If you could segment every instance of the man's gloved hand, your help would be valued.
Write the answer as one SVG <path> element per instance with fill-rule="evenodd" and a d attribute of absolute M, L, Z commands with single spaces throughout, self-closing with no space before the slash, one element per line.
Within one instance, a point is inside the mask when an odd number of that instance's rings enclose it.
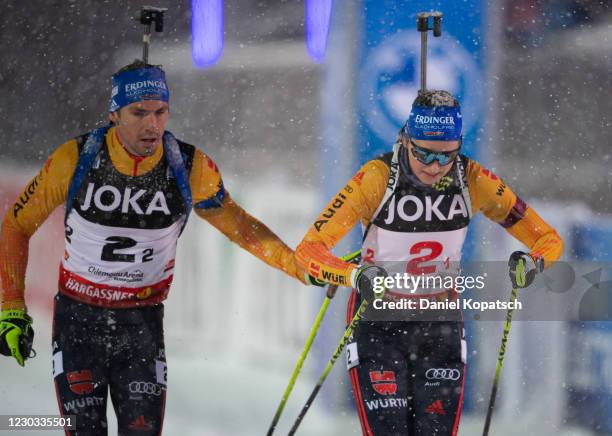
<path fill-rule="evenodd" d="M 32 318 L 22 309 L 11 309 L 9 310 L 2 310 L 0 316 L 0 354 L 7 356 L 13 356 L 17 361 L 19 365 L 24 366 L 24 361 L 29 358 L 31 353 L 34 335 L 34 331 L 32 327 Z"/>
<path fill-rule="evenodd" d="M 355 288 L 364 298 L 369 299 L 373 293 L 374 298 L 381 298 L 384 294 L 385 291 L 384 280 L 389 276 L 386 270 L 378 266 L 372 265 L 364 265 L 358 269 L 355 279 Z"/>
<path fill-rule="evenodd" d="M 527 253 L 520 251 L 516 251 L 511 254 L 508 262 L 510 279 L 514 288 L 524 288 L 529 286 L 534 280 L 537 272 L 543 272 L 543 258 L 534 258 Z"/>

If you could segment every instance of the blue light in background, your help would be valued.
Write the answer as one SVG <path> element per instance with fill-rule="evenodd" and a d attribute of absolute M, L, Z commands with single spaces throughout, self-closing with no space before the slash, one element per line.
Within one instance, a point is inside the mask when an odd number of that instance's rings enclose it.
<path fill-rule="evenodd" d="M 222 54 L 223 46 L 223 0 L 192 0 L 191 5 L 192 19 L 191 23 L 192 31 L 192 56 L 194 64 L 200 68 L 210 67 L 216 63 Z"/>
<path fill-rule="evenodd" d="M 317 62 L 321 62 L 325 55 L 333 0 L 306 0 L 305 22 L 306 24 L 306 44 L 309 55 Z"/>

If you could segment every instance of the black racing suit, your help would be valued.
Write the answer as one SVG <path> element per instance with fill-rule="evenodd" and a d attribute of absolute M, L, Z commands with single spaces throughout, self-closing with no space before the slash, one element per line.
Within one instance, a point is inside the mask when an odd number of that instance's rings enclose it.
<path fill-rule="evenodd" d="M 347 360 L 354 397 L 364 435 L 387 436 L 400 436 L 456 435 L 459 425 L 465 378 L 465 345 L 463 323 L 459 321 L 386 321 L 360 321 L 353 332 L 353 341 L 347 349 Z M 360 302 L 359 295 L 353 291 L 347 313 L 351 318 Z"/>
<path fill-rule="evenodd" d="M 107 435 L 106 407 L 109 388 L 118 423 L 118 435 L 161 435 L 166 395 L 166 368 L 163 329 L 163 304 L 125 309 L 107 309 L 80 303 L 59 293 L 55 298 L 53 337 L 53 374 L 61 415 L 76 415 L 76 430 L 65 432 L 71 435 Z"/>

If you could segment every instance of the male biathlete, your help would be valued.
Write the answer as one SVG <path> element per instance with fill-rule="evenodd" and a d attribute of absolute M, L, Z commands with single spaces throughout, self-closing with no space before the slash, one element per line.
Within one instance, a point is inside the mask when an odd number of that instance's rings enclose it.
<path fill-rule="evenodd" d="M 447 91 L 421 91 L 413 103 L 411 113 L 392 151 L 367 162 L 337 194 L 318 217 L 296 250 L 296 258 L 311 275 L 341 285 L 349 285 L 362 290 L 372 290 L 376 278 L 406 272 L 413 276 L 456 276 L 468 224 L 475 213 L 481 211 L 529 248 L 529 253 L 518 251 L 510 256 L 510 275 L 515 286 L 526 287 L 532 282 L 536 273 L 548 267 L 560 257 L 564 246 L 556 231 L 545 222 L 495 174 L 460 153 L 462 138 L 460 105 Z M 460 313 L 442 320 L 389 321 L 386 316 L 380 321 L 361 321 L 355 328 L 353 342 L 347 346 L 348 368 L 363 434 L 381 436 L 401 435 L 422 436 L 457 434 L 461 410 L 467 352 Z M 332 255 L 331 250 L 359 220 L 363 224 L 362 267 L 347 263 Z M 416 289 L 390 289 L 384 298 L 425 298 L 437 301 L 449 301 L 457 298 L 457 291 L 422 287 Z M 354 291 L 349 301 L 347 322 L 360 304 L 361 294 Z"/>
<path fill-rule="evenodd" d="M 55 298 L 53 336 L 53 373 L 61 414 L 76 415 L 77 429 L 66 433 L 76 435 L 105 435 L 107 431 L 106 408 L 108 390 L 117 416 L 120 435 L 156 435 L 161 434 L 166 394 L 166 370 L 163 329 L 163 302 L 167 297 L 174 274 L 177 241 L 192 209 L 234 242 L 268 264 L 302 281 L 302 271 L 297 269 L 292 250 L 262 223 L 247 213 L 233 201 L 224 185 L 217 164 L 199 149 L 174 138 L 165 128 L 169 115 L 169 93 L 164 72 L 158 67 L 138 61 L 121 69 L 113 76 L 109 116 L 112 126 L 101 128 L 66 142 L 53 152 L 40 172 L 28 185 L 4 218 L 0 242 L 0 272 L 2 284 L 2 310 L 0 322 L 0 353 L 14 357 L 21 366 L 29 356 L 33 336 L 32 319 L 27 313 L 24 291 L 29 239 L 57 206 L 65 205 L 65 251 L 60 263 L 59 292 Z"/>

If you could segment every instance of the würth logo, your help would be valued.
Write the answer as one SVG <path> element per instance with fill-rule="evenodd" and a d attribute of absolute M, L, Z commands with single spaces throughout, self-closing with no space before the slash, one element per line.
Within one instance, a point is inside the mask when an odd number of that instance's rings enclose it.
<path fill-rule="evenodd" d="M 394 371 L 371 371 L 369 374 L 373 389 L 378 393 L 382 395 L 393 395 L 396 393 L 397 389 L 396 379 Z"/>
<path fill-rule="evenodd" d="M 93 393 L 94 388 L 92 372 L 89 370 L 83 370 L 79 371 L 68 372 L 66 376 L 68 381 L 70 390 L 76 394 L 80 395 Z"/>
<path fill-rule="evenodd" d="M 310 264 L 309 273 L 313 276 L 317 278 L 321 277 L 320 276 L 320 266 L 312 262 Z"/>

